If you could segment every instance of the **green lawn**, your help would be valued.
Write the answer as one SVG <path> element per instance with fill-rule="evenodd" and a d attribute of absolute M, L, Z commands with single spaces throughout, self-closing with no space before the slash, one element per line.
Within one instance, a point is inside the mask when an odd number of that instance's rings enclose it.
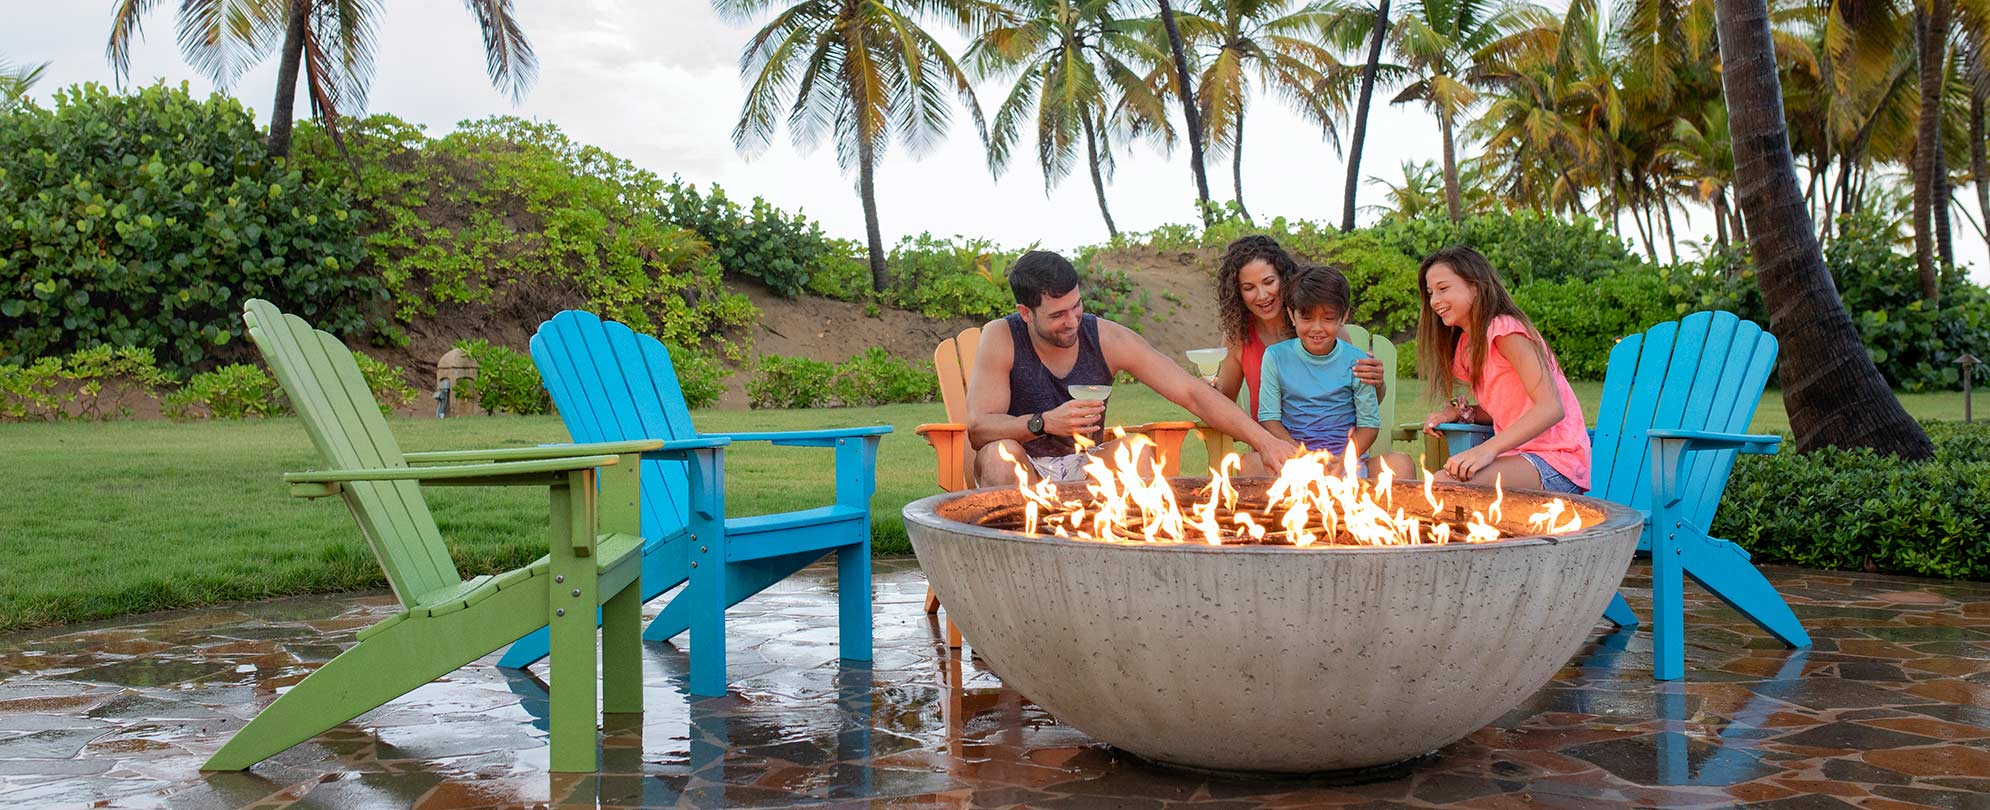
<path fill-rule="evenodd" d="M 319 463 L 300 424 L 288 418 L 246 422 L 181 424 L 162 422 L 0 424 L 0 443 L 8 464 L 0 494 L 9 512 L 0 529 L 0 632 L 43 624 L 294 593 L 378 588 L 385 584 L 340 502 L 291 500 L 278 480 L 281 472 L 315 468 Z M 875 541 L 881 554 L 909 552 L 898 510 L 908 501 L 933 493 L 931 451 L 911 430 L 918 423 L 943 419 L 940 405 L 930 404 L 854 409 L 777 412 L 708 411 L 695 416 L 705 431 L 780 430 L 886 423 L 898 429 L 881 446 Z M 545 495 L 521 490 L 432 489 L 429 502 L 462 568 L 470 574 L 518 566 L 541 554 L 547 537 Z M 728 453 L 730 511 L 736 516 L 827 504 L 834 492 L 828 450 L 746 444 Z M 394 420 L 404 451 L 514 446 L 567 440 L 557 417 Z M 1146 389 L 1121 385 L 1112 403 L 1115 422 L 1181 418 L 1181 411 Z M 1923 419 L 1961 419 L 1961 394 L 1902 395 L 1908 410 Z M 1758 414 L 1755 429 L 1773 431 L 1787 428 L 1779 397 L 1771 391 Z M 1591 418 L 1601 384 L 1576 385 Z M 1183 462 L 1188 470 L 1203 464 L 1200 447 L 1190 447 Z M 1420 406 L 1408 405 L 1399 417 L 1412 422 Z"/>

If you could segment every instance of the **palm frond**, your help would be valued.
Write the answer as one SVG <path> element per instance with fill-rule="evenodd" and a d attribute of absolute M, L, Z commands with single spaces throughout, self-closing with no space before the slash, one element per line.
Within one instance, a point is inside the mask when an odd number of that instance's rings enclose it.
<path fill-rule="evenodd" d="M 536 76 L 537 62 L 532 46 L 513 13 L 511 0 L 465 0 L 465 4 L 477 19 L 484 45 L 487 72 L 492 85 L 507 93 L 515 103 L 522 100 Z"/>

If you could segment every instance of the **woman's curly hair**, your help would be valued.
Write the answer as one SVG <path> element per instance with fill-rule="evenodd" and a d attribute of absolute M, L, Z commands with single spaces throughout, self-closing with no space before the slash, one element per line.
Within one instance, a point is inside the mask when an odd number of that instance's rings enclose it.
<path fill-rule="evenodd" d="M 1253 317 L 1239 289 L 1239 276 L 1243 267 L 1261 259 L 1272 266 L 1282 285 L 1297 270 L 1297 261 L 1271 237 L 1263 235 L 1247 235 L 1232 242 L 1226 247 L 1216 279 L 1220 323 L 1223 337 L 1240 345 L 1248 341 Z M 1288 318 L 1284 328 L 1287 334 L 1293 332 Z"/>

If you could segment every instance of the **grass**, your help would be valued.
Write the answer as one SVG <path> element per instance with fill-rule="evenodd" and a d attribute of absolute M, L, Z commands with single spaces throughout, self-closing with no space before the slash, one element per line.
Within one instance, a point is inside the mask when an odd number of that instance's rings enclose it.
<path fill-rule="evenodd" d="M 0 536 L 0 632 L 139 612 L 302 593 L 384 588 L 384 579 L 342 504 L 335 500 L 304 501 L 287 497 L 279 474 L 320 466 L 303 428 L 294 418 L 186 424 L 163 422 L 0 424 L 0 443 L 11 468 L 0 481 L 0 499 L 10 510 Z M 906 502 L 934 493 L 931 450 L 911 431 L 916 424 L 943 418 L 938 404 L 810 411 L 705 411 L 695 416 L 701 430 L 716 432 L 891 424 L 897 430 L 881 444 L 874 528 L 879 553 L 909 553 L 899 510 Z M 545 494 L 527 489 L 430 489 L 430 504 L 460 568 L 469 575 L 520 566 L 543 553 L 548 536 Z M 747 444 L 727 453 L 729 511 L 736 516 L 826 504 L 834 495 L 828 450 Z M 557 417 L 486 417 L 449 420 L 402 419 L 393 423 L 404 450 L 522 446 L 568 439 Z M 1144 387 L 1120 386 L 1112 403 L 1115 423 L 1182 417 L 1181 411 Z M 1960 393 L 1901 395 L 1908 410 L 1921 419 L 1961 419 Z M 1760 431 L 1787 430 L 1779 393 L 1766 394 L 1753 428 Z M 1601 384 L 1577 383 L 1575 390 L 1592 419 Z M 1199 470 L 1203 451 L 1191 441 L 1183 466 Z M 1401 421 L 1416 420 L 1420 405 L 1406 398 Z"/>

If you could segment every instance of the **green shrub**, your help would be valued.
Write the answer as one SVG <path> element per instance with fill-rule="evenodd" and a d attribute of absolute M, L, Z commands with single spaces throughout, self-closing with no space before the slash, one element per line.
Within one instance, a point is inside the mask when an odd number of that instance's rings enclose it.
<path fill-rule="evenodd" d="M 1094 251 L 1080 252 L 1074 263 L 1079 275 L 1081 298 L 1086 312 L 1116 322 L 1137 332 L 1141 330 L 1141 321 L 1150 311 L 1151 299 L 1146 291 L 1136 286 L 1125 271 L 1107 267 L 1096 261 Z M 1004 288 L 1010 311 L 1014 310 L 1014 292 L 1008 290 L 1005 283 Z"/>
<path fill-rule="evenodd" d="M 184 387 L 167 396 L 162 403 L 162 411 L 171 418 L 181 420 L 204 418 L 231 419 L 274 416 L 286 413 L 289 409 L 279 385 L 261 367 L 245 364 L 231 364 L 191 377 Z"/>
<path fill-rule="evenodd" d="M 1602 379 L 1607 369 L 1609 355 L 1619 338 L 1680 317 L 1666 291 L 1666 280 L 1649 271 L 1614 274 L 1591 280 L 1535 281 L 1517 286 L 1512 292 L 1516 305 L 1530 317 L 1556 356 L 1566 376 L 1572 379 Z"/>
<path fill-rule="evenodd" d="M 0 317 L 0 362 L 16 363 L 96 345 L 131 346 L 153 350 L 161 364 L 180 370 L 203 361 L 210 349 L 241 335 L 240 300 L 260 296 L 334 334 L 357 334 L 365 324 L 364 306 L 382 293 L 373 275 L 355 271 L 364 256 L 346 194 L 313 180 L 320 175 L 266 160 L 264 139 L 249 111 L 223 94 L 196 101 L 185 88 L 156 85 L 121 95 L 94 83 L 58 90 L 51 110 L 29 102 L 0 114 Z"/>
<path fill-rule="evenodd" d="M 728 335 L 757 320 L 758 312 L 744 296 L 725 290 L 720 264 L 703 238 L 660 217 L 669 186 L 657 176 L 603 150 L 574 143 L 552 124 L 502 116 L 467 122 L 445 137 L 429 140 L 420 129 L 391 116 L 379 115 L 347 123 L 346 142 L 361 170 L 353 185 L 374 219 L 366 229 L 366 256 L 397 304 L 396 316 L 403 320 L 434 313 L 437 303 L 488 303 L 518 286 L 525 276 L 543 276 L 546 284 L 580 294 L 587 308 L 676 345 L 694 346 L 716 340 L 733 351 Z M 294 147 L 298 164 L 344 177 L 347 167 L 320 126 L 302 124 Z"/>
<path fill-rule="evenodd" d="M 1990 425 L 1926 424 L 1938 452 L 1933 462 L 1907 463 L 1863 449 L 1824 448 L 1810 453 L 1740 457 L 1713 526 L 1713 535 L 1731 539 L 1748 549 L 1758 562 L 1789 563 L 1811 567 L 1990 581 Z"/>
<path fill-rule="evenodd" d="M 843 406 L 867 406 L 891 404 L 929 402 L 938 395 L 937 378 L 931 368 L 915 368 L 879 347 L 872 347 L 836 366 L 831 383 L 831 393 Z"/>
<path fill-rule="evenodd" d="M 1376 239 L 1418 262 L 1438 249 L 1454 245 L 1468 245 L 1482 254 L 1513 285 L 1539 280 L 1591 279 L 1646 268 L 1647 264 L 1598 221 L 1583 216 L 1571 221 L 1530 211 L 1474 215 L 1455 225 L 1445 216 L 1388 221 L 1367 229 Z"/>
<path fill-rule="evenodd" d="M 407 382 L 405 370 L 357 351 L 351 352 L 383 415 L 390 415 L 397 409 L 414 401 L 418 394 L 417 390 Z"/>
<path fill-rule="evenodd" d="M 1846 309 L 1852 317 L 1871 358 L 1894 389 L 1910 391 L 1958 388 L 1961 374 L 1954 360 L 1965 352 L 1982 356 L 1990 351 L 1990 292 L 1968 281 L 1963 270 L 1950 267 L 1942 273 L 1940 311 L 1927 309 L 1922 300 L 1913 258 L 1895 250 L 1889 229 L 1877 215 L 1863 213 L 1841 219 L 1838 237 L 1826 244 L 1825 256 Z"/>
<path fill-rule="evenodd" d="M 688 407 L 695 409 L 709 408 L 717 404 L 726 387 L 723 380 L 731 374 L 715 358 L 697 351 L 674 346 L 667 346 L 668 351 L 678 384 Z"/>
<path fill-rule="evenodd" d="M 963 238 L 939 239 L 926 232 L 914 237 L 907 237 L 891 250 L 887 263 L 890 286 L 884 297 L 893 306 L 936 319 L 967 318 L 988 321 L 1014 310 L 1014 299 L 1006 280 L 1007 265 L 1020 253 L 1002 253 L 987 240 Z"/>
<path fill-rule="evenodd" d="M 760 359 L 756 376 L 745 386 L 751 408 L 759 409 L 778 408 L 793 409 L 819 407 L 828 404 L 832 396 L 832 381 L 835 375 L 835 367 L 828 363 L 805 358 L 764 355 Z"/>
<path fill-rule="evenodd" d="M 851 254 L 849 244 L 826 238 L 819 224 L 799 214 L 791 216 L 756 196 L 748 209 L 727 198 L 722 189 L 714 184 L 709 194 L 701 194 L 695 186 L 674 178 L 665 188 L 657 210 L 663 219 L 696 232 L 711 246 L 712 255 L 726 274 L 759 279 L 779 295 L 793 299 L 809 288 L 813 275 L 825 269 L 847 270 Z M 861 290 L 869 289 L 868 267 L 859 262 L 864 274 Z"/>
<path fill-rule="evenodd" d="M 131 416 L 130 406 L 119 402 L 125 394 L 153 395 L 157 389 L 174 383 L 172 376 L 158 369 L 152 352 L 146 348 L 98 346 L 73 353 L 65 358 L 44 357 L 26 366 L 0 364 L 0 421 L 77 418 L 91 422 Z"/>
<path fill-rule="evenodd" d="M 540 375 L 529 356 L 503 346 L 494 345 L 483 339 L 460 340 L 453 346 L 478 364 L 477 377 L 462 382 L 455 395 L 473 400 L 489 414 L 504 413 L 520 415 L 537 415 L 552 412 L 550 396 L 541 383 Z"/>

